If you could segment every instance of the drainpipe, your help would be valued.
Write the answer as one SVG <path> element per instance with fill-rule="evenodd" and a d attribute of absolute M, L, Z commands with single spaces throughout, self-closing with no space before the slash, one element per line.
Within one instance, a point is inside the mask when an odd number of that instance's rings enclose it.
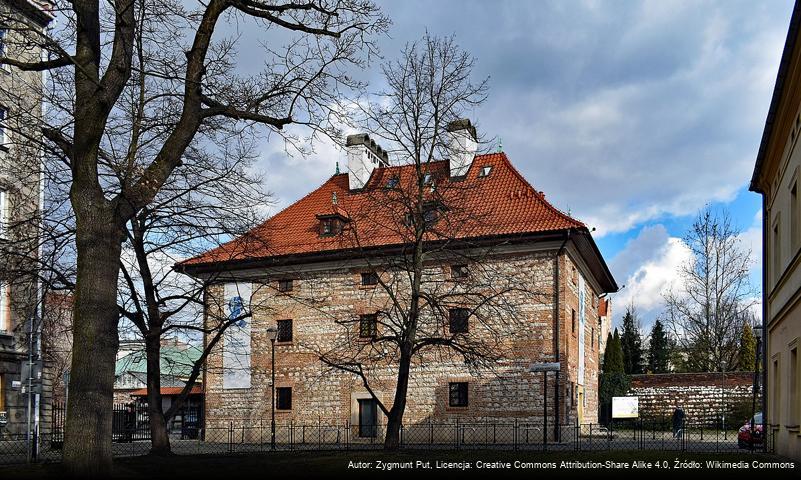
<path fill-rule="evenodd" d="M 554 270 L 555 273 L 554 282 L 555 287 L 554 292 L 554 331 L 555 329 L 554 341 L 555 361 L 560 363 L 560 282 L 560 267 L 559 260 L 572 233 L 572 229 L 568 229 L 565 234 L 563 242 L 556 254 L 554 259 L 555 263 Z M 561 369 L 555 372 L 556 381 L 555 386 L 555 431 L 556 441 L 561 441 L 560 428 L 560 377 Z"/>
<path fill-rule="evenodd" d="M 767 226 L 766 222 L 767 204 L 767 197 L 763 193 L 762 198 L 763 225 L 762 230 L 762 310 L 762 389 L 762 396 L 761 400 L 763 425 L 763 450 L 767 451 L 767 441 L 768 429 L 766 424 L 768 416 L 766 396 L 767 398 L 768 381 L 768 377 L 767 373 L 768 369 L 768 351 L 769 341 L 767 328 L 768 320 L 767 259 Z"/>

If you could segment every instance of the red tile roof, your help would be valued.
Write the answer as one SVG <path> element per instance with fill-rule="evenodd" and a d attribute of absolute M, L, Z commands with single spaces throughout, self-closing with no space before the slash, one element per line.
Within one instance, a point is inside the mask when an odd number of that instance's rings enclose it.
<path fill-rule="evenodd" d="M 184 387 L 161 387 L 160 391 L 162 396 L 176 396 L 180 394 Z M 198 395 L 203 393 L 203 389 L 201 385 L 193 385 L 189 393 L 191 395 Z M 131 396 L 147 396 L 147 388 L 143 388 L 141 389 L 135 390 L 130 393 Z"/>
<path fill-rule="evenodd" d="M 398 231 L 399 217 L 389 208 L 376 208 L 376 191 L 382 191 L 388 180 L 394 177 L 398 179 L 401 191 L 416 178 L 414 165 L 376 168 L 364 190 L 349 191 L 348 174 L 334 175 L 321 186 L 241 237 L 189 260 L 182 262 L 181 266 L 198 266 L 230 261 L 250 260 L 301 254 L 332 252 L 358 247 L 373 247 L 405 244 L 404 234 Z M 584 224 L 559 211 L 548 202 L 542 193 L 535 190 L 512 165 L 503 152 L 476 156 L 468 173 L 463 180 L 449 179 L 449 161 L 430 162 L 427 166 L 433 176 L 437 190 L 450 208 L 457 204 L 467 217 L 457 222 L 448 219 L 450 224 L 459 224 L 448 237 L 464 239 L 560 231 L 573 228 L 586 230 Z M 367 220 L 357 228 L 358 244 L 353 235 L 319 236 L 319 216 L 336 215 L 357 223 L 361 219 Z M 492 166 L 489 176 L 480 177 L 480 172 L 484 166 Z"/>

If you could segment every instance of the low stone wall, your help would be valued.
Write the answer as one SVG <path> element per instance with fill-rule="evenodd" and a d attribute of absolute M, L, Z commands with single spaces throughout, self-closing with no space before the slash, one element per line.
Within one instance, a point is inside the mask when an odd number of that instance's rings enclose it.
<path fill-rule="evenodd" d="M 754 372 L 729 372 L 725 373 L 682 373 L 633 375 L 629 395 L 639 396 L 639 411 L 641 419 L 651 419 L 670 418 L 677 405 L 683 408 L 688 423 L 702 423 L 708 425 L 721 425 L 725 414 L 725 423 L 735 428 L 750 415 L 753 390 Z M 760 400 L 758 396 L 756 409 L 760 410 Z"/>

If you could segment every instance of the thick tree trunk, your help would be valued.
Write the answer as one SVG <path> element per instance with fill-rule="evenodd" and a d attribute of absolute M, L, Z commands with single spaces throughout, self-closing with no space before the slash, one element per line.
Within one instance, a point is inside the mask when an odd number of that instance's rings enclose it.
<path fill-rule="evenodd" d="M 409 380 L 411 357 L 404 349 L 400 356 L 396 390 L 392 408 L 390 410 L 388 415 L 384 449 L 387 450 L 397 450 L 400 446 L 400 430 L 405 410 Z"/>
<path fill-rule="evenodd" d="M 157 455 L 169 455 L 171 451 L 167 425 L 162 406 L 162 397 L 160 393 L 161 384 L 160 381 L 160 350 L 161 346 L 160 341 L 160 332 L 154 332 L 146 337 L 146 342 L 148 405 L 149 422 L 151 438 L 151 453 Z"/>
<path fill-rule="evenodd" d="M 112 417 L 115 364 L 118 342 L 117 280 L 122 237 L 120 229 L 115 227 L 112 214 L 106 210 L 98 209 L 92 217 L 77 218 L 76 242 L 77 250 L 77 278 L 74 301 L 73 322 L 73 350 L 70 378 L 63 461 L 71 475 L 83 477 L 101 477 L 110 474 L 112 459 Z"/>

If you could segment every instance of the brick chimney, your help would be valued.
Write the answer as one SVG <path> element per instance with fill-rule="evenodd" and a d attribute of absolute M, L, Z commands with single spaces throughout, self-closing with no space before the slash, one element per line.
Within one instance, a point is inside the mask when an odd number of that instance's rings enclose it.
<path fill-rule="evenodd" d="M 448 137 L 447 140 L 450 153 L 450 173 L 451 177 L 460 177 L 466 174 L 475 156 L 478 147 L 476 130 L 469 119 L 460 119 L 450 122 L 447 126 Z"/>
<path fill-rule="evenodd" d="M 381 166 L 385 167 L 389 165 L 388 158 L 388 153 L 366 134 L 361 134 L 349 135 L 346 140 L 349 187 L 351 190 L 363 188 L 366 184 L 375 168 Z"/>

